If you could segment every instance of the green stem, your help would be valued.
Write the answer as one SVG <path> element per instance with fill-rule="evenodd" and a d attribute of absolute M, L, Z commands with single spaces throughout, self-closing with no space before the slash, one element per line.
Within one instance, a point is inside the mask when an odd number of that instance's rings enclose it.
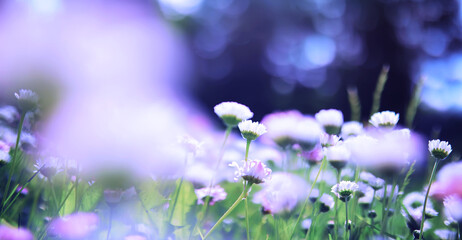
<path fill-rule="evenodd" d="M 345 238 L 344 236 L 345 240 L 349 239 L 348 238 L 348 201 L 345 201 L 345 211 L 346 215 L 345 230 Z"/>
<path fill-rule="evenodd" d="M 27 182 L 21 187 L 20 191 L 16 193 L 16 195 L 13 199 L 6 207 L 7 208 L 2 209 L 0 216 L 1 219 L 7 211 L 15 201 L 18 197 L 24 188 L 28 186 L 31 181 L 36 177 L 39 172 L 41 168 L 37 171 L 37 172 L 33 174 L 31 178 L 29 178 Z"/>
<path fill-rule="evenodd" d="M 299 215 L 291 233 L 289 239 L 292 239 L 297 228 L 299 224 L 302 217 L 303 217 L 304 211 L 306 207 L 309 200 L 309 198 L 321 172 L 322 172 L 323 168 L 327 161 L 325 157 L 324 157 L 322 161 L 321 165 L 316 176 L 315 180 L 312 184 L 309 192 L 306 198 Z"/>
<path fill-rule="evenodd" d="M 203 213 L 200 219 L 197 220 L 195 225 L 192 229 L 191 233 L 190 234 L 190 239 L 192 236 L 194 231 L 202 222 L 205 218 L 207 214 L 209 206 L 210 195 L 214 182 L 214 177 L 213 177 L 210 182 L 209 187 L 209 191 L 204 201 L 204 203 L 203 207 L 201 211 Z M 217 163 L 215 167 L 215 171 L 216 173 L 218 169 L 222 160 L 224 153 L 226 144 L 233 127 L 232 126 L 228 126 L 225 132 L 225 136 L 222 144 L 220 149 L 219 156 Z M 200 229 L 199 232 L 200 234 Z"/>
<path fill-rule="evenodd" d="M 59 206 L 59 204 L 58 199 L 53 185 L 51 180 L 49 178 L 48 180 L 50 184 L 50 187 L 53 199 L 55 203 L 57 210 Z M 58 213 L 59 215 L 59 210 Z"/>
<path fill-rule="evenodd" d="M 394 195 L 397 184 L 397 182 L 396 175 L 393 179 L 393 183 L 390 195 L 390 198 L 388 198 L 387 203 L 385 219 L 383 225 L 384 230 L 387 231 L 388 220 L 388 216 L 390 211 L 390 203 L 393 202 Z"/>
<path fill-rule="evenodd" d="M 26 113 L 28 112 L 24 112 L 21 116 L 20 119 L 17 135 L 15 147 L 11 161 L 11 166 L 9 170 L 9 174 L 8 179 L 4 192 L 3 196 L 7 196 L 8 195 L 9 187 L 11 183 L 12 176 L 16 167 L 17 164 L 15 163 L 17 162 L 16 158 L 19 146 L 20 138 Z M 6 200 L 5 202 L 3 198 L 2 200 L 2 209 L 6 204 Z"/>
<path fill-rule="evenodd" d="M 430 178 L 426 194 L 424 202 L 422 214 L 422 218 L 420 228 L 419 240 L 421 240 L 423 237 L 423 231 L 425 219 L 425 214 L 427 202 L 431 186 L 435 173 L 439 163 L 440 159 L 436 159 L 434 164 L 432 172 Z"/>
<path fill-rule="evenodd" d="M 245 159 L 246 163 L 248 159 L 249 150 L 251 142 L 251 140 L 247 140 L 246 147 Z"/>
<path fill-rule="evenodd" d="M 233 204 L 222 216 L 209 231 L 204 237 L 204 240 L 221 224 L 224 220 L 239 204 L 244 198 L 247 192 L 243 191 L 236 201 Z"/>
<path fill-rule="evenodd" d="M 338 239 L 339 221 L 338 212 L 339 214 L 339 201 L 338 197 L 335 197 L 335 205 L 336 209 L 335 214 L 335 225 L 334 227 L 335 231 L 334 233 L 335 239 Z M 336 175 L 337 184 L 341 183 L 340 182 L 341 170 L 339 169 L 337 169 L 337 177 Z"/>
<path fill-rule="evenodd" d="M 250 240 L 250 225 L 249 221 L 248 206 L 248 201 L 246 197 L 245 200 L 245 207 L 246 223 L 246 228 L 247 240 Z"/>
<path fill-rule="evenodd" d="M 387 184 L 385 184 L 384 187 L 384 192 L 382 198 L 382 225 L 380 234 L 383 235 L 383 234 L 385 230 L 383 226 L 384 224 L 385 215 L 387 214 L 385 210 L 386 210 L 386 201 L 387 197 L 386 199 L 387 193 Z"/>

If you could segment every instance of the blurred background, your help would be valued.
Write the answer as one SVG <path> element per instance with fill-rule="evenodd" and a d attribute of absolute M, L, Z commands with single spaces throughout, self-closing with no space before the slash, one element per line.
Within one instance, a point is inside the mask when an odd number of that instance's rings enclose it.
<path fill-rule="evenodd" d="M 255 114 L 254 120 L 260 120 L 264 115 L 278 110 L 297 109 L 306 114 L 313 114 L 324 108 L 334 108 L 342 110 L 347 121 L 351 117 L 346 88 L 357 88 L 362 108 L 361 119 L 366 122 L 370 113 L 373 92 L 381 69 L 385 65 L 390 67 L 388 81 L 385 86 L 380 109 L 399 112 L 403 119 L 414 88 L 421 77 L 425 77 L 421 98 L 414 124 L 415 129 L 429 137 L 439 137 L 450 142 L 454 149 L 462 149 L 461 127 L 462 119 L 462 2 L 454 0 L 288 0 L 281 1 L 247 0 L 162 0 L 140 1 L 5 0 L 0 2 L 0 99 L 2 103 L 14 103 L 13 92 L 20 88 L 32 88 L 40 93 L 45 112 L 60 112 L 64 109 L 85 109 L 79 116 L 85 115 L 86 107 L 97 102 L 102 109 L 116 103 L 138 105 L 143 102 L 168 103 L 171 119 L 187 116 L 194 119 L 190 124 L 195 127 L 209 124 L 219 126 L 220 122 L 211 109 L 221 101 L 235 101 L 248 105 Z M 215 121 L 207 124 L 204 116 Z M 51 116 L 51 122 L 63 119 Z"/>

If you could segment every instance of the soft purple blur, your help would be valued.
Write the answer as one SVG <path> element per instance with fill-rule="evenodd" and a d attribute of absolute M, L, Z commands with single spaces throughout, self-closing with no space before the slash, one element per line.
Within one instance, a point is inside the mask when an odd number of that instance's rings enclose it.
<path fill-rule="evenodd" d="M 99 222 L 99 218 L 97 214 L 93 213 L 88 213 L 80 212 L 56 219 L 52 221 L 48 229 L 48 234 L 51 236 L 56 236 L 60 238 L 67 239 L 80 239 L 89 236 L 93 231 L 97 229 Z"/>
<path fill-rule="evenodd" d="M 5 240 L 33 240 L 34 238 L 32 234 L 29 230 L 22 228 L 16 228 L 3 225 L 1 226 L 0 227 L 0 239 Z"/>
<path fill-rule="evenodd" d="M 47 153 L 78 161 L 82 167 L 96 170 L 111 167 L 149 173 L 170 175 L 180 172 L 184 157 L 176 151 L 176 137 L 185 133 L 184 128 L 193 133 L 198 128 L 210 128 L 208 123 L 197 124 L 197 110 L 181 90 L 188 70 L 188 56 L 181 39 L 156 15 L 151 6 L 139 2 L 125 1 L 111 2 L 100 0 L 96 1 L 63 1 L 51 6 L 15 1 L 4 2 L 0 9 L 0 79 L 2 95 L 7 96 L 17 88 L 36 87 L 43 100 L 55 96 L 55 105 L 42 130 L 41 149 Z M 190 116 L 195 119 L 183 121 Z"/>

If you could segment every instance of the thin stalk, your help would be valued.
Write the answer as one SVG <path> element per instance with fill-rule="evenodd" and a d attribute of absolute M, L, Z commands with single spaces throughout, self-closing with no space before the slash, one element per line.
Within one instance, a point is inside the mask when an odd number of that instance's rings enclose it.
<path fill-rule="evenodd" d="M 373 210 L 373 208 L 374 210 L 373 205 L 375 201 L 376 190 L 374 189 L 372 198 L 371 205 L 370 209 Z M 371 218 L 371 225 L 374 225 L 374 219 L 376 218 Z"/>
<path fill-rule="evenodd" d="M 345 230 L 345 238 L 344 236 L 345 240 L 349 239 L 348 238 L 348 201 L 345 201 L 345 211 L 346 215 Z"/>
<path fill-rule="evenodd" d="M 31 178 L 29 178 L 27 182 L 21 187 L 20 191 L 16 193 L 16 195 L 13 199 L 6 207 L 7 208 L 2 209 L 0 216 L 1 219 L 7 211 L 15 201 L 18 197 L 24 188 L 28 186 L 31 181 L 33 180 L 40 170 L 41 168 L 37 171 L 37 172 L 33 174 Z"/>
<path fill-rule="evenodd" d="M 246 197 L 245 200 L 245 207 L 246 223 L 246 228 L 247 240 L 250 240 L 250 225 L 249 221 L 248 206 L 248 201 Z"/>
<path fill-rule="evenodd" d="M 291 233 L 289 239 L 292 239 L 295 232 L 297 228 L 304 213 L 304 211 L 306 207 L 309 200 L 309 198 L 314 187 L 317 181 L 319 176 L 323 169 L 327 161 L 325 157 L 324 157 L 322 161 L 321 165 L 319 169 L 314 182 L 312 184 L 309 193 L 306 198 L 299 215 Z"/>
<path fill-rule="evenodd" d="M 3 196 L 7 196 L 8 195 L 9 187 L 11 183 L 12 176 L 16 167 L 16 162 L 17 162 L 16 158 L 19 146 L 20 138 L 26 113 L 28 112 L 25 112 L 21 114 L 17 135 L 15 147 L 11 161 L 11 166 L 9 170 L 9 174 L 8 179 L 4 192 Z M 5 202 L 2 198 L 2 209 L 6 204 L 6 200 Z"/>
<path fill-rule="evenodd" d="M 422 218 L 420 228 L 419 240 L 421 240 L 423 237 L 423 231 L 425 219 L 425 212 L 428 198 L 432 182 L 437 168 L 439 163 L 440 159 L 436 159 L 434 164 L 432 172 L 430 178 L 427 190 L 423 207 L 422 216 Z"/>
<path fill-rule="evenodd" d="M 393 183 L 391 191 L 390 196 L 391 197 L 387 198 L 386 211 L 384 221 L 382 225 L 384 229 L 384 231 L 387 231 L 388 219 L 388 214 L 390 210 L 390 204 L 393 200 L 394 194 L 396 188 L 397 182 L 396 175 L 393 179 Z"/>
<path fill-rule="evenodd" d="M 310 227 L 309 227 L 305 236 L 305 240 L 308 240 L 309 238 L 309 237 L 311 230 L 314 227 L 315 219 L 318 217 L 314 215 L 318 204 L 315 204 L 318 202 L 315 202 L 313 208 L 311 215 L 312 219 L 312 222 Z M 320 193 L 320 197 L 322 194 L 323 193 Z"/>
<path fill-rule="evenodd" d="M 274 218 L 274 224 L 276 235 L 276 240 L 279 240 L 279 217 L 276 215 Z"/>
<path fill-rule="evenodd" d="M 350 104 L 351 117 L 351 121 L 360 121 L 361 111 L 361 106 L 358 94 L 357 88 L 355 87 L 348 87 L 347 91 L 348 95 L 348 99 Z"/>
<path fill-rule="evenodd" d="M 205 240 L 224 220 L 239 204 L 244 198 L 247 192 L 243 191 L 236 201 L 233 204 L 222 216 L 209 231 L 204 237 L 203 239 Z"/>
<path fill-rule="evenodd" d="M 248 159 L 249 150 L 251 142 L 251 140 L 247 140 L 246 147 L 245 158 L 246 163 Z"/>
<path fill-rule="evenodd" d="M 385 65 L 382 68 L 381 72 L 378 79 L 375 91 L 374 92 L 373 98 L 373 102 L 370 115 L 372 116 L 375 113 L 379 111 L 381 99 L 381 96 L 384 89 L 384 86 L 387 80 L 389 70 L 389 66 Z"/>
<path fill-rule="evenodd" d="M 339 201 L 338 197 L 335 197 L 335 205 L 336 209 L 335 214 L 335 224 L 334 228 L 335 230 L 335 234 L 334 232 L 335 239 L 338 239 L 339 221 L 338 212 L 339 214 Z M 339 169 L 337 169 L 337 177 L 336 175 L 337 184 L 341 183 L 340 182 L 341 170 Z"/>
<path fill-rule="evenodd" d="M 211 190 L 213 186 L 214 182 L 214 177 L 213 177 L 210 182 L 209 187 L 209 191 L 204 201 L 204 203 L 203 207 L 201 211 L 203 213 L 201 218 L 197 220 L 195 225 L 192 229 L 191 233 L 190 234 L 190 239 L 195 229 L 199 227 L 199 226 L 205 218 L 208 211 Z M 219 167 L 223 157 L 226 144 L 233 127 L 232 126 L 228 126 L 225 132 L 225 136 L 222 144 L 220 148 L 219 157 L 217 163 L 215 167 L 215 175 Z M 201 233 L 200 231 L 199 229 L 199 233 Z"/>
<path fill-rule="evenodd" d="M 385 213 L 386 204 L 387 188 L 387 184 L 385 184 L 384 187 L 384 193 L 382 197 L 382 223 L 381 232 L 380 230 L 381 235 L 383 234 L 384 230 L 383 226 L 384 222 L 384 220 L 386 212 Z"/>
<path fill-rule="evenodd" d="M 53 199 L 55 203 L 57 209 L 59 206 L 59 204 L 55 190 L 51 180 L 49 178 L 48 180 L 50 184 L 50 187 Z M 59 212 L 58 213 L 59 215 Z"/>

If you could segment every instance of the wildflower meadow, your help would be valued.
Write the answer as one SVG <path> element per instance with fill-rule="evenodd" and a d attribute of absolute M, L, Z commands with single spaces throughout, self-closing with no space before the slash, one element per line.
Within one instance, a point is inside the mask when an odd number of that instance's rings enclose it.
<path fill-rule="evenodd" d="M 194 137 L 186 132 L 175 137 L 175 141 L 163 143 L 159 162 L 173 162 L 173 167 L 167 167 L 161 171 L 153 171 L 158 166 L 147 164 L 138 168 L 123 168 L 119 165 L 99 166 L 92 162 L 57 154 L 35 129 L 40 123 L 40 95 L 30 90 L 22 89 L 14 93 L 17 104 L 0 108 L 1 130 L 0 139 L 1 177 L 1 215 L 0 239 L 258 239 L 460 239 L 460 223 L 462 219 L 462 196 L 460 190 L 460 173 L 462 166 L 459 162 L 451 160 L 452 144 L 440 139 L 431 139 L 401 125 L 400 114 L 390 111 L 371 112 L 370 120 L 346 121 L 341 111 L 334 109 L 322 109 L 313 115 L 294 110 L 269 113 L 259 121 L 254 120 L 252 109 L 243 104 L 231 101 L 221 102 L 211 109 L 222 122 L 221 130 L 214 132 L 202 132 Z M 423 185 L 413 184 L 415 167 L 427 158 L 430 171 Z M 380 105 L 380 97 L 375 99 L 374 106 Z M 95 148 L 92 153 L 104 158 Z M 361 106 L 351 104 L 352 110 Z"/>

